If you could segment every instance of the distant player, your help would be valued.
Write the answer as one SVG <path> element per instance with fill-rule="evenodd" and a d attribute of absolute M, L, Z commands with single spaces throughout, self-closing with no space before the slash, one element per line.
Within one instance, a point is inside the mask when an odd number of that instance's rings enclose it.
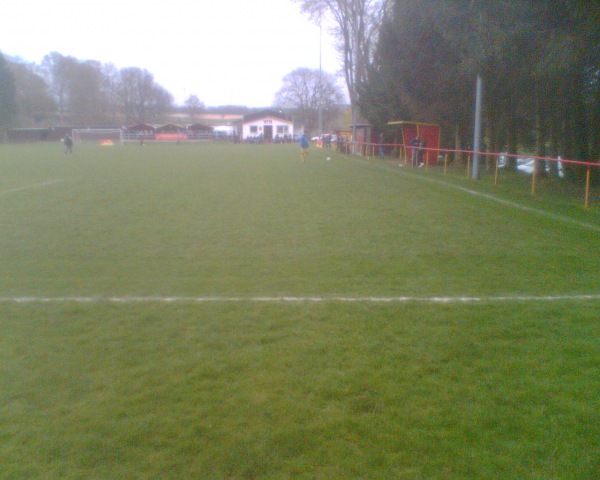
<path fill-rule="evenodd" d="M 418 148 L 420 144 L 420 140 L 419 136 L 415 136 L 410 142 L 409 144 L 411 148 L 411 166 L 416 167 L 418 163 L 417 161 L 418 159 Z"/>
<path fill-rule="evenodd" d="M 300 137 L 301 158 L 301 162 L 304 163 L 305 162 L 309 152 L 309 142 L 307 134 L 307 130 L 304 130 L 303 134 Z"/>
<path fill-rule="evenodd" d="M 378 150 L 381 161 L 385 159 L 384 148 L 384 134 L 382 133 L 380 133 L 379 138 L 379 145 Z"/>
<path fill-rule="evenodd" d="M 66 134 L 63 140 L 63 141 L 65 148 L 65 154 L 72 154 L 73 141 L 69 134 Z"/>
<path fill-rule="evenodd" d="M 425 150 L 427 146 L 427 142 L 425 138 L 421 135 L 420 140 L 418 154 L 418 162 L 420 168 L 424 165 L 424 160 Z"/>

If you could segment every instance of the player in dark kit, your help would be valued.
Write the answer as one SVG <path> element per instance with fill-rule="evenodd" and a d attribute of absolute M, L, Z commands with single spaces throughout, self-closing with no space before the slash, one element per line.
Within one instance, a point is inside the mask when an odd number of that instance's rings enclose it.
<path fill-rule="evenodd" d="M 65 148 L 65 154 L 72 154 L 73 141 L 69 134 L 68 134 L 64 137 L 63 141 Z"/>

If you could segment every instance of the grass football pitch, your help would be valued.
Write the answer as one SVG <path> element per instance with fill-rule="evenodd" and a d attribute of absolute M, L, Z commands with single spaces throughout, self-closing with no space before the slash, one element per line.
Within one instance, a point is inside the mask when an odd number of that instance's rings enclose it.
<path fill-rule="evenodd" d="M 76 146 L 73 156 L 65 156 L 59 145 L 0 146 L 0 479 L 59 479 L 249 479 L 600 478 L 600 222 L 597 205 L 588 210 L 568 201 L 510 193 L 504 187 L 313 149 L 306 164 L 299 163 L 299 149 L 292 145 L 239 145 L 206 143 L 111 147 Z"/>

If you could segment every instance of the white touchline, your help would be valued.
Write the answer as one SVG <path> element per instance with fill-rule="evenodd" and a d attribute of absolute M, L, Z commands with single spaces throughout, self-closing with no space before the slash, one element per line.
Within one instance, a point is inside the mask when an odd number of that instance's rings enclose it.
<path fill-rule="evenodd" d="M 474 191 L 463 187 L 455 186 L 453 187 L 457 189 L 473 195 L 488 199 L 501 204 L 509 206 L 549 218 L 555 220 L 576 225 L 580 227 L 600 232 L 600 227 L 592 224 L 577 221 L 571 218 L 529 207 L 511 201 L 498 198 L 491 195 Z"/>
<path fill-rule="evenodd" d="M 492 195 L 473 190 L 436 179 L 419 175 L 413 174 L 406 170 L 396 171 L 398 170 L 391 170 L 396 173 L 405 176 L 409 176 L 422 181 L 445 186 L 454 189 L 498 203 L 545 217 L 551 219 L 574 225 L 595 231 L 600 232 L 600 226 L 578 221 L 568 217 L 537 209 L 520 204 L 512 201 L 499 198 Z M 364 160 L 357 159 L 365 164 Z"/>
<path fill-rule="evenodd" d="M 427 181 L 447 186 L 469 194 L 490 200 L 498 203 L 545 217 L 554 220 L 579 226 L 580 227 L 600 232 L 600 226 L 595 225 L 578 221 L 571 218 L 519 204 L 515 202 L 499 198 L 492 195 L 479 192 L 463 187 L 432 179 L 427 179 Z"/>
<path fill-rule="evenodd" d="M 269 296 L 244 297 L 240 296 L 78 296 L 46 297 L 28 296 L 0 297 L 0 303 L 31 304 L 62 304 L 66 303 L 87 304 L 129 304 L 152 303 L 177 304 L 212 303 L 271 303 L 275 304 L 296 303 L 365 303 L 380 304 L 384 303 L 459 304 L 487 303 L 536 302 L 575 301 L 600 300 L 600 294 L 565 294 L 561 295 L 513 295 L 491 296 L 434 296 L 428 297 L 410 296 Z"/>
<path fill-rule="evenodd" d="M 59 179 L 54 180 L 50 180 L 34 184 L 31 184 L 20 187 L 17 187 L 1 191 L 0 190 L 0 195 L 4 195 L 17 192 L 24 191 L 47 186 L 62 182 L 65 180 Z"/>

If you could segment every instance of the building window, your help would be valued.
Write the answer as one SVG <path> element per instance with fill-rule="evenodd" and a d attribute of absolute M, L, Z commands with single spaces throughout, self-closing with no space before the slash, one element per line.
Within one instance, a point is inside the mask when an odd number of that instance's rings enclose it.
<path fill-rule="evenodd" d="M 288 134 L 289 132 L 289 126 L 287 125 L 278 125 L 277 128 L 277 134 Z"/>
<path fill-rule="evenodd" d="M 251 125 L 250 128 L 250 133 L 253 134 L 257 134 L 258 132 L 258 126 L 255 125 Z"/>

